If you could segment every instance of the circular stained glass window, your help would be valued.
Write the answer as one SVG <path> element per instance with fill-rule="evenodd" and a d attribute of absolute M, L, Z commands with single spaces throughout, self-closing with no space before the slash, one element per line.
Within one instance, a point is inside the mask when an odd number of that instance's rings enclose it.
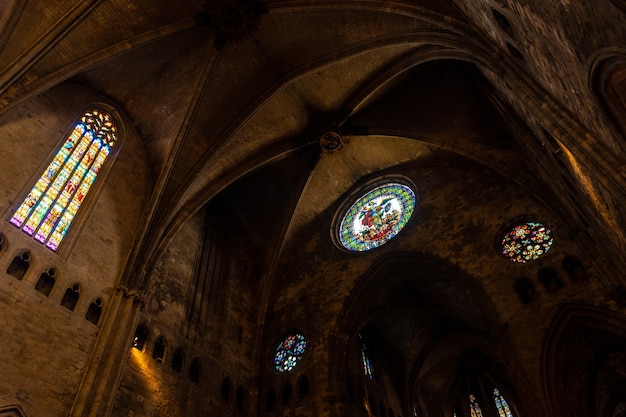
<path fill-rule="evenodd" d="M 358 199 L 346 212 L 339 226 L 339 241 L 344 248 L 350 251 L 361 252 L 373 249 L 385 243 L 398 234 L 404 227 L 413 213 L 416 203 L 415 192 L 405 184 L 390 183 L 378 187 L 371 190 Z"/>
<path fill-rule="evenodd" d="M 301 334 L 296 333 L 288 336 L 282 341 L 277 346 L 274 357 L 274 365 L 276 370 L 280 372 L 288 372 L 294 369 L 302 358 L 307 344 L 305 337 Z"/>
<path fill-rule="evenodd" d="M 502 254 L 515 262 L 523 263 L 537 259 L 540 256 L 548 252 L 553 242 L 550 229 L 540 223 L 528 222 L 528 223 L 517 225 L 505 235 L 502 241 Z"/>

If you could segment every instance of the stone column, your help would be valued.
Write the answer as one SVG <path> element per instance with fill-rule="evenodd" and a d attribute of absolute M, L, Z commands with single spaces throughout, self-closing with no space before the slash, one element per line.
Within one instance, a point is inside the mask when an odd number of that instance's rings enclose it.
<path fill-rule="evenodd" d="M 98 337 L 91 359 L 75 398 L 69 417 L 104 417 L 110 414 L 123 370 L 128 358 L 130 346 L 142 304 L 136 291 L 129 290 L 125 287 L 121 286 L 117 288 L 111 303 L 111 307 L 107 315 L 101 332 Z"/>

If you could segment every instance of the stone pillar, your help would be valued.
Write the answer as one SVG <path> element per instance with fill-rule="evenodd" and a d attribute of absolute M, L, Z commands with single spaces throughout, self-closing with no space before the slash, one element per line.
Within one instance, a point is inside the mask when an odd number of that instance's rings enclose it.
<path fill-rule="evenodd" d="M 123 370 L 128 358 L 131 341 L 137 322 L 142 303 L 137 292 L 120 286 L 116 290 L 108 313 L 98 338 L 86 372 L 80 385 L 68 417 L 104 417 L 110 414 Z"/>

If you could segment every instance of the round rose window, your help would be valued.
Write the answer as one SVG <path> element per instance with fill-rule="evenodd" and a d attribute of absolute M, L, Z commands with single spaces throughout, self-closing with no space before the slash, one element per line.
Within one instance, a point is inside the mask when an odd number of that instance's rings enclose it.
<path fill-rule="evenodd" d="M 356 200 L 344 215 L 338 230 L 340 244 L 347 250 L 357 252 L 367 251 L 384 244 L 398 234 L 406 225 L 414 211 L 416 203 L 415 193 L 407 185 L 396 183 L 389 183 L 372 189 Z"/>
<path fill-rule="evenodd" d="M 288 372 L 295 368 L 303 356 L 307 343 L 305 337 L 301 334 L 297 333 L 288 336 L 282 341 L 277 346 L 273 360 L 275 369 L 280 372 Z"/>
<path fill-rule="evenodd" d="M 515 262 L 523 263 L 537 259 L 540 256 L 548 252 L 553 242 L 551 231 L 541 223 L 529 222 L 528 223 L 517 225 L 505 235 L 502 241 L 502 254 Z"/>

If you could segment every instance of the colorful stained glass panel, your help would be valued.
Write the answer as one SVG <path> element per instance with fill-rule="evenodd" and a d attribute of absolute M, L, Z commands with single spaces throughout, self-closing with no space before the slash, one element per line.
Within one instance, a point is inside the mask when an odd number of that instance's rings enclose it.
<path fill-rule="evenodd" d="M 75 127 L 28 195 L 9 221 L 51 249 L 56 251 L 85 197 L 116 140 L 116 128 L 109 114 L 97 111 L 86 112 Z"/>
<path fill-rule="evenodd" d="M 515 227 L 505 235 L 502 241 L 502 254 L 515 262 L 523 263 L 537 259 L 540 256 L 548 252 L 553 243 L 553 239 L 551 235 L 551 231 L 541 223 L 530 222 L 515 226 Z"/>
<path fill-rule="evenodd" d="M 373 371 L 371 363 L 369 357 L 368 353 L 367 348 L 364 342 L 362 342 L 361 345 L 361 356 L 364 372 L 367 377 L 371 380 L 373 379 Z"/>
<path fill-rule="evenodd" d="M 294 369 L 302 358 L 307 344 L 305 337 L 301 334 L 293 334 L 288 336 L 277 346 L 274 357 L 274 365 L 276 370 L 280 372 L 288 372 Z"/>
<path fill-rule="evenodd" d="M 339 227 L 339 239 L 343 247 L 351 251 L 367 251 L 375 248 L 385 243 L 398 234 L 408 222 L 415 208 L 416 200 L 414 192 L 407 185 L 391 183 L 376 188 L 368 192 L 357 200 L 347 211 L 342 220 Z"/>
<path fill-rule="evenodd" d="M 494 388 L 493 392 L 493 396 L 495 404 L 499 414 L 499 417 L 514 417 L 510 409 L 508 404 L 497 388 Z"/>
<path fill-rule="evenodd" d="M 471 417 L 483 417 L 483 415 L 480 407 L 474 395 L 470 393 L 469 397 L 470 401 L 470 413 Z"/>

